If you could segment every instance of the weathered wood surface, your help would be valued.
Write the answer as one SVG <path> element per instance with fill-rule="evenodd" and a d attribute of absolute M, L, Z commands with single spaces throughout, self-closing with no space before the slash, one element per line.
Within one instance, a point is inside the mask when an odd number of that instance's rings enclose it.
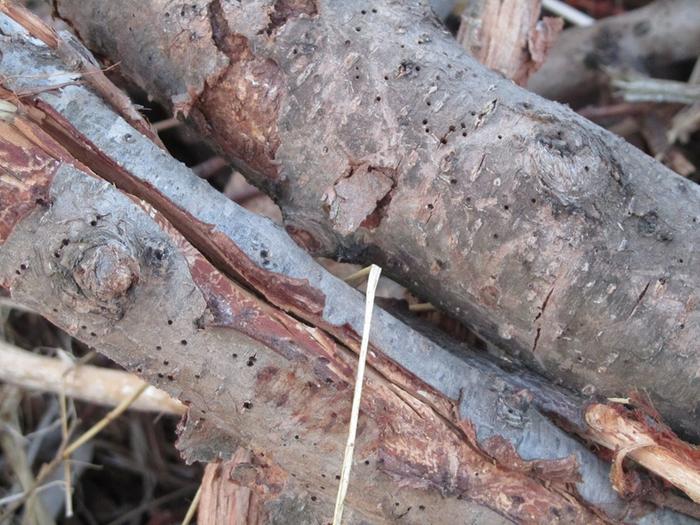
<path fill-rule="evenodd" d="M 131 127 L 85 87 L 74 84 L 80 74 L 63 66 L 42 43 L 31 41 L 13 21 L 0 16 L 3 85 L 17 93 L 39 93 L 20 102 L 4 93 L 18 111 L 4 111 L 0 147 L 4 171 L 1 183 L 0 289 L 191 406 L 190 425 L 206 427 L 211 423 L 278 464 L 316 498 L 318 515 L 329 514 L 334 492 L 328 493 L 342 457 L 362 305 L 361 295 L 322 270 L 277 227 L 226 200 Z M 497 524 L 503 517 L 516 521 L 591 522 L 643 514 L 644 507 L 618 499 L 607 484 L 607 466 L 542 416 L 549 413 L 585 434 L 581 403 L 524 372 L 511 374 L 469 354 L 454 355 L 379 310 L 375 318 L 356 469 L 364 471 L 351 482 L 349 498 L 352 519 L 388 523 L 403 514 L 405 523 L 454 522 L 465 517 Z M 654 511 L 642 518 L 652 523 L 681 523 L 683 518 L 669 511 Z M 582 479 L 576 482 L 573 459 L 578 463 Z"/>
<path fill-rule="evenodd" d="M 646 6 L 617 16 L 606 18 L 589 27 L 567 29 L 561 34 L 543 66 L 529 81 L 528 88 L 545 97 L 578 105 L 592 100 L 596 95 L 600 86 L 608 83 L 606 68 L 626 70 L 635 70 L 652 75 L 662 74 L 675 63 L 692 60 L 700 55 L 700 9 L 697 0 L 658 0 Z"/>
<path fill-rule="evenodd" d="M 58 11 L 100 55 L 119 61 L 122 72 L 177 112 L 188 116 L 257 184 L 273 195 L 282 207 L 288 231 L 307 249 L 345 259 L 376 262 L 435 305 L 451 312 L 483 336 L 553 379 L 586 393 L 623 397 L 635 387 L 648 390 L 657 407 L 676 430 L 697 439 L 700 417 L 700 311 L 700 275 L 698 267 L 700 189 L 563 106 L 543 100 L 488 71 L 464 53 L 422 2 L 375 2 L 369 9 L 354 2 L 263 0 L 241 4 L 221 0 L 193 2 L 176 8 L 167 1 L 107 3 L 95 0 L 57 0 Z"/>

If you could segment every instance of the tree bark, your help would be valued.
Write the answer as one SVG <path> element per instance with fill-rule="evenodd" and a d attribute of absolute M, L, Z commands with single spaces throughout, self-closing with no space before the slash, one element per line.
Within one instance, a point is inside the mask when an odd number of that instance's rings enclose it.
<path fill-rule="evenodd" d="M 649 5 L 617 16 L 606 18 L 589 27 L 568 29 L 561 34 L 541 69 L 533 75 L 528 84 L 529 89 L 549 99 L 565 102 L 578 106 L 594 98 L 601 84 L 607 83 L 606 68 L 631 69 L 651 74 L 662 72 L 674 63 L 694 59 L 700 55 L 700 10 L 695 0 L 657 0 Z"/>
<path fill-rule="evenodd" d="M 558 104 L 543 100 L 488 71 L 463 52 L 420 2 L 377 2 L 369 11 L 351 2 L 332 1 L 312 2 L 264 1 L 242 5 L 217 0 L 194 2 L 178 10 L 165 1 L 107 3 L 96 1 L 57 0 L 58 11 L 99 54 L 119 61 L 123 73 L 178 113 L 185 114 L 256 183 L 274 196 L 283 209 L 288 232 L 309 250 L 343 259 L 376 262 L 438 307 L 445 308 L 490 341 L 554 379 L 582 392 L 621 397 L 634 388 L 646 389 L 665 418 L 687 436 L 698 438 L 700 386 L 700 330 L 698 261 L 700 190 L 629 145 Z"/>
<path fill-rule="evenodd" d="M 328 486 L 340 468 L 362 309 L 362 295 L 323 271 L 277 227 L 228 201 L 133 128 L 88 89 L 75 83 L 81 74 L 60 63 L 47 46 L 31 40 L 9 17 L 0 16 L 3 85 L 6 89 L 0 139 L 4 171 L 0 183 L 0 289 L 189 405 L 188 425 L 205 433 L 215 426 L 282 467 L 280 482 L 312 493 L 318 502 L 317 515 L 328 515 L 334 498 Z M 616 497 L 606 480 L 607 467 L 580 444 L 552 425 L 545 413 L 585 435 L 587 426 L 581 401 L 549 386 L 528 372 L 509 373 L 464 351 L 458 356 L 425 338 L 379 309 L 376 313 L 357 447 L 359 475 L 352 480 L 349 493 L 350 521 L 392 522 L 401 513 L 406 523 L 457 522 L 466 516 L 494 524 L 505 521 L 591 523 L 626 517 L 635 506 Z M 667 511 L 653 511 L 643 519 L 672 524 L 679 516 Z M 17 93 L 34 93 L 19 103 Z M 583 478 L 576 481 L 576 462 Z"/>

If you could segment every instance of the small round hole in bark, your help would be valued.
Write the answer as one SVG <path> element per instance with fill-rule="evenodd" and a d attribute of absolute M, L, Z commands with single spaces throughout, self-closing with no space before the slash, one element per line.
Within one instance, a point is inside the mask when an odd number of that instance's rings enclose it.
<path fill-rule="evenodd" d="M 389 79 L 389 77 L 385 75 L 384 78 L 385 81 L 388 81 Z"/>
<path fill-rule="evenodd" d="M 499 141 L 500 140 L 503 138 L 502 135 L 499 134 L 498 137 Z"/>
<path fill-rule="evenodd" d="M 425 510 L 425 506 L 423 505 L 419 505 L 419 510 L 423 511 Z"/>
<path fill-rule="evenodd" d="M 17 275 L 21 275 L 21 274 L 20 270 L 16 270 L 15 272 Z"/>
<path fill-rule="evenodd" d="M 94 219 L 90 221 L 90 225 L 93 226 L 93 227 L 97 225 L 97 221 L 98 220 Z"/>
<path fill-rule="evenodd" d="M 365 460 L 364 463 L 366 465 L 370 465 L 370 461 L 369 460 Z"/>
<path fill-rule="evenodd" d="M 457 179 L 453 178 L 450 179 L 450 184 L 457 184 Z"/>
<path fill-rule="evenodd" d="M 362 11 L 361 9 L 361 14 L 363 15 L 367 14 L 367 11 L 363 9 Z"/>
<path fill-rule="evenodd" d="M 360 32 L 361 30 L 361 28 L 360 27 L 356 27 L 355 30 L 356 32 Z"/>
<path fill-rule="evenodd" d="M 423 125 L 427 125 L 428 124 L 428 120 L 427 119 L 423 119 L 422 123 Z"/>
<path fill-rule="evenodd" d="M 167 375 L 167 379 L 170 381 L 174 381 L 174 376 L 172 374 L 168 374 L 170 375 Z"/>
<path fill-rule="evenodd" d="M 345 40 L 344 44 L 346 45 L 346 46 L 351 44 L 351 41 L 349 40 Z"/>
<path fill-rule="evenodd" d="M 295 435 L 294 438 L 295 440 L 299 440 L 299 435 Z"/>
<path fill-rule="evenodd" d="M 494 233 L 493 236 L 494 239 L 498 239 L 498 234 L 496 233 Z"/>
<path fill-rule="evenodd" d="M 454 132 L 456 129 L 457 128 L 453 125 L 451 125 L 450 124 L 449 129 L 450 132 Z"/>
<path fill-rule="evenodd" d="M 336 475 L 335 478 L 336 480 L 340 480 L 340 475 Z"/>
<path fill-rule="evenodd" d="M 434 208 L 433 204 L 430 204 L 430 203 L 425 206 L 430 210 L 434 209 Z"/>
<path fill-rule="evenodd" d="M 416 66 L 415 69 L 415 71 L 419 72 L 421 70 L 420 66 Z"/>
<path fill-rule="evenodd" d="M 166 367 L 167 366 L 169 365 L 169 361 L 168 360 L 164 360 L 163 363 Z"/>
<path fill-rule="evenodd" d="M 263 258 L 267 258 L 268 257 L 268 253 L 267 250 L 261 250 L 260 252 L 260 256 Z"/>
<path fill-rule="evenodd" d="M 168 318 L 167 323 L 168 325 L 172 325 L 173 323 L 173 321 L 169 319 Z"/>
<path fill-rule="evenodd" d="M 446 137 L 442 137 L 440 141 L 443 144 L 447 144 L 447 139 Z"/>
<path fill-rule="evenodd" d="M 467 137 L 467 133 L 465 130 L 463 133 L 462 131 L 462 136 L 465 137 Z"/>
<path fill-rule="evenodd" d="M 509 209 L 509 205 L 505 205 L 503 206 L 504 210 L 508 211 Z"/>
<path fill-rule="evenodd" d="M 426 102 L 427 106 L 431 106 L 431 102 L 429 101 Z"/>
<path fill-rule="evenodd" d="M 53 254 L 55 258 L 60 258 L 60 254 L 57 250 L 56 252 L 53 253 L 55 254 Z"/>
<path fill-rule="evenodd" d="M 376 8 L 372 8 L 371 12 L 375 14 L 377 13 L 377 9 Z"/>
<path fill-rule="evenodd" d="M 584 171 L 588 172 L 590 170 L 589 166 L 584 166 Z"/>
<path fill-rule="evenodd" d="M 379 96 L 378 96 L 375 98 L 376 102 L 380 102 L 381 101 L 381 97 Z"/>
<path fill-rule="evenodd" d="M 681 257 L 678 261 L 682 264 L 684 261 Z"/>
<path fill-rule="evenodd" d="M 462 129 L 466 129 L 466 126 L 464 122 L 462 122 L 461 121 L 460 126 Z"/>
<path fill-rule="evenodd" d="M 196 379 L 200 379 L 201 377 L 201 375 L 200 374 L 195 374 L 194 376 Z"/>
<path fill-rule="evenodd" d="M 355 77 L 356 80 L 359 80 L 360 78 L 359 74 L 358 76 L 357 74 Z"/>
<path fill-rule="evenodd" d="M 70 241 L 66 238 L 63 238 L 61 242 L 62 246 L 64 246 L 64 247 L 68 245 Z"/>
<path fill-rule="evenodd" d="M 292 51 L 292 52 L 295 56 L 298 52 L 296 48 L 295 47 Z"/>
<path fill-rule="evenodd" d="M 531 198 L 531 203 L 535 204 L 537 202 L 536 198 Z"/>
<path fill-rule="evenodd" d="M 252 406 L 252 402 L 248 401 L 245 401 L 243 404 L 243 408 L 247 409 L 251 409 L 253 405 Z"/>
<path fill-rule="evenodd" d="M 680 329 L 684 329 L 685 328 L 685 324 L 683 323 L 682 322 L 679 326 Z"/>
<path fill-rule="evenodd" d="M 472 110 L 471 112 L 470 110 L 470 115 L 473 116 L 477 115 L 476 114 L 476 112 Z"/>
<path fill-rule="evenodd" d="M 184 339 L 180 341 L 181 345 L 186 346 L 188 344 L 187 340 Z"/>
<path fill-rule="evenodd" d="M 425 130 L 426 133 L 429 133 L 430 131 L 430 129 L 426 127 Z"/>
<path fill-rule="evenodd" d="M 90 336 L 95 337 L 98 335 L 94 332 L 90 332 Z"/>
<path fill-rule="evenodd" d="M 58 311 L 58 309 L 54 308 L 52 308 L 52 311 L 55 313 L 59 312 Z"/>
<path fill-rule="evenodd" d="M 315 502 L 317 499 L 317 497 L 315 496 L 311 496 L 311 498 L 310 499 Z"/>
<path fill-rule="evenodd" d="M 157 372 L 157 376 L 162 379 L 163 377 L 164 379 L 164 374 L 159 372 L 158 374 Z"/>
<path fill-rule="evenodd" d="M 162 349 L 163 348 L 159 345 L 158 345 L 155 347 L 157 351 L 161 351 Z"/>

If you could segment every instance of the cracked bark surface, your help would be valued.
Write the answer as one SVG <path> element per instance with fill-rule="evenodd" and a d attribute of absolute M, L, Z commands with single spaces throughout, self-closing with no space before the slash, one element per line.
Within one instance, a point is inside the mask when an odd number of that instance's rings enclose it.
<path fill-rule="evenodd" d="M 0 16 L 3 86 L 19 93 L 34 88 L 15 114 L 3 114 L 0 152 L 5 170 L 0 186 L 23 189 L 1 193 L 0 289 L 191 406 L 188 423 L 197 430 L 212 424 L 281 466 L 283 481 L 315 495 L 318 515 L 328 514 L 334 499 L 321 489 L 338 470 L 344 441 L 363 297 L 324 271 L 271 222 L 246 212 L 220 195 L 127 124 L 85 87 L 73 84 L 79 73 L 61 65 L 46 47 L 28 38 L 8 17 Z M 405 523 L 455 522 L 467 516 L 478 521 L 592 522 L 623 518 L 648 523 L 676 523 L 683 518 L 668 511 L 651 511 L 619 500 L 606 482 L 607 466 L 542 416 L 551 413 L 585 433 L 580 401 L 549 386 L 527 372 L 508 374 L 477 357 L 450 353 L 378 309 L 376 317 L 358 446 L 358 468 L 365 472 L 350 484 L 351 521 L 392 522 L 402 513 Z M 578 462 L 583 479 L 576 482 L 573 458 Z"/>
<path fill-rule="evenodd" d="M 220 0 L 174 5 L 164 1 L 107 3 L 95 1 L 56 0 L 58 11 L 97 54 L 119 61 L 122 72 L 154 96 L 191 120 L 256 183 L 275 197 L 284 211 L 287 230 L 308 250 L 354 261 L 375 261 L 434 304 L 450 312 L 486 338 L 550 377 L 582 392 L 624 397 L 633 387 L 646 389 L 667 421 L 686 436 L 698 438 L 700 380 L 698 262 L 700 190 L 621 140 L 559 105 L 544 100 L 491 73 L 465 54 L 420 2 L 378 2 L 368 9 L 349 1 L 295 2 L 264 0 L 242 4 Z M 378 176 L 372 185 L 352 170 L 359 165 Z M 392 186 L 382 181 L 391 172 Z"/>

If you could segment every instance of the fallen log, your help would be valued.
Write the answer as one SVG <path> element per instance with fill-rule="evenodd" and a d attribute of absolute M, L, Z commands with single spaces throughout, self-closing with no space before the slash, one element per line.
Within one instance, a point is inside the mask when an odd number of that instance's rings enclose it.
<path fill-rule="evenodd" d="M 606 68 L 638 71 L 652 75 L 664 72 L 671 64 L 694 59 L 700 54 L 700 10 L 695 0 L 657 0 L 642 8 L 604 19 L 589 27 L 569 29 L 560 34 L 541 69 L 530 78 L 527 88 L 545 97 L 579 106 L 595 97 L 600 87 L 609 83 Z"/>
<path fill-rule="evenodd" d="M 318 515 L 327 514 L 333 495 L 325 490 L 339 468 L 345 434 L 362 301 L 361 295 L 323 270 L 271 222 L 252 215 L 226 199 L 136 131 L 79 82 L 81 75 L 52 56 L 50 48 L 31 38 L 10 19 L 0 15 L 2 83 L 5 89 L 0 150 L 4 171 L 0 183 L 0 289 L 190 406 L 189 425 L 207 430 L 210 423 L 282 466 L 282 485 L 288 473 L 318 500 Z M 449 352 L 378 309 L 357 447 L 363 474 L 352 480 L 348 502 L 352 517 L 386 523 L 405 511 L 407 523 L 453 522 L 465 516 L 500 524 L 499 514 L 515 521 L 587 523 L 640 515 L 645 509 L 618 499 L 607 484 L 607 467 L 583 446 L 555 427 L 544 413 L 586 434 L 583 403 L 526 372 L 508 373 L 476 356 Z M 679 517 L 667 511 L 654 511 L 643 518 L 671 524 Z"/>
<path fill-rule="evenodd" d="M 250 179 L 273 196 L 282 207 L 288 232 L 310 251 L 348 260 L 376 262 L 433 304 L 454 314 L 479 334 L 555 380 L 582 392 L 622 398 L 635 388 L 646 389 L 666 420 L 686 437 L 699 438 L 700 395 L 700 329 L 698 264 L 700 189 L 566 108 L 535 96 L 483 68 L 463 52 L 421 2 L 377 2 L 370 10 L 349 1 L 264 2 L 241 5 L 217 0 L 194 2 L 176 10 L 166 1 L 108 3 L 92 1 L 57 0 L 58 12 L 99 55 L 120 61 L 121 72 L 178 113 L 188 116 Z"/>

